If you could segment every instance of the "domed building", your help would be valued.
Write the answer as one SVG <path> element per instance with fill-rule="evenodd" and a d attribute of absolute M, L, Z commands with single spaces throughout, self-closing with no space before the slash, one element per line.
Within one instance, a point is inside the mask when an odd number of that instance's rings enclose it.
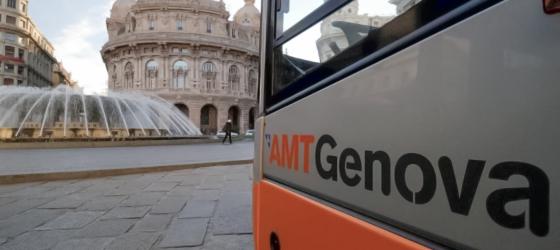
<path fill-rule="evenodd" d="M 107 20 L 107 28 L 109 40 L 102 49 L 101 53 L 107 68 L 109 89 L 122 92 L 141 92 L 154 94 L 174 104 L 206 134 L 216 134 L 228 119 L 232 120 L 235 129 L 242 133 L 253 128 L 257 102 L 258 60 L 260 19 L 260 13 L 254 5 L 254 0 L 245 0 L 245 6 L 236 13 L 232 21 L 223 1 L 207 0 L 117 0 L 112 7 L 111 15 Z"/>

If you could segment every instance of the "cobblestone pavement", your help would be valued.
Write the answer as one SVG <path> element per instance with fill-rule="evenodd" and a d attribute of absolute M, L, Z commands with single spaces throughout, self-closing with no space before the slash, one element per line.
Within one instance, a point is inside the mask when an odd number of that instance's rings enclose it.
<path fill-rule="evenodd" d="M 240 250 L 253 249 L 251 209 L 251 166 L 226 166 L 137 175 L 131 175 L 94 179 L 21 184 L 0 186 L 0 249 L 20 249 L 25 250 L 44 249 L 67 250 L 89 249 L 196 249 L 211 250 L 215 249 Z"/>

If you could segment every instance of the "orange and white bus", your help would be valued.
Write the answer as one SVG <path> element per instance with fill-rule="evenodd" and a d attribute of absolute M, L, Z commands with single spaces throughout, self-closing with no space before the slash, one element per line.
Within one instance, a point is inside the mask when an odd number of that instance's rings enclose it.
<path fill-rule="evenodd" d="M 271 0 L 263 1 L 260 116 L 257 122 L 254 173 L 254 229 L 256 250 L 327 249 L 560 249 L 560 33 L 560 0 Z"/>

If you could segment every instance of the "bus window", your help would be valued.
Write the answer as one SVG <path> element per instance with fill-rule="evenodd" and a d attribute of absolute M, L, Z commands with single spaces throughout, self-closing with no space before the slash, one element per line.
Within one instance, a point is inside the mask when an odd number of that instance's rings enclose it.
<path fill-rule="evenodd" d="M 397 14 L 397 6 L 391 4 L 391 0 L 376 1 L 364 0 L 354 0 L 344 5 L 328 16 L 283 44 L 274 49 L 275 65 L 275 69 L 273 95 L 281 91 L 309 72 L 331 59 L 362 40 L 367 36 L 376 32 L 395 17 Z M 306 11 L 300 11 L 297 15 L 300 15 Z M 286 18 L 282 21 L 286 24 Z"/>
<path fill-rule="evenodd" d="M 277 22 L 277 37 L 282 36 L 283 32 L 289 29 L 320 6 L 325 3 L 325 0 L 307 0 L 303 1 L 299 0 L 281 0 L 277 2 L 277 10 L 276 14 Z"/>

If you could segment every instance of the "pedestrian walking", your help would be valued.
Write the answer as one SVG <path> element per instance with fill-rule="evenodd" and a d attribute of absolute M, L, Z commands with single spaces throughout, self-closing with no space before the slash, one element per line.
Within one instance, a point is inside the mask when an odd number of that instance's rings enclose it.
<path fill-rule="evenodd" d="M 225 143 L 229 136 L 229 143 L 232 144 L 232 122 L 230 118 L 226 123 L 224 127 L 225 136 L 222 143 L 225 144 Z"/>

